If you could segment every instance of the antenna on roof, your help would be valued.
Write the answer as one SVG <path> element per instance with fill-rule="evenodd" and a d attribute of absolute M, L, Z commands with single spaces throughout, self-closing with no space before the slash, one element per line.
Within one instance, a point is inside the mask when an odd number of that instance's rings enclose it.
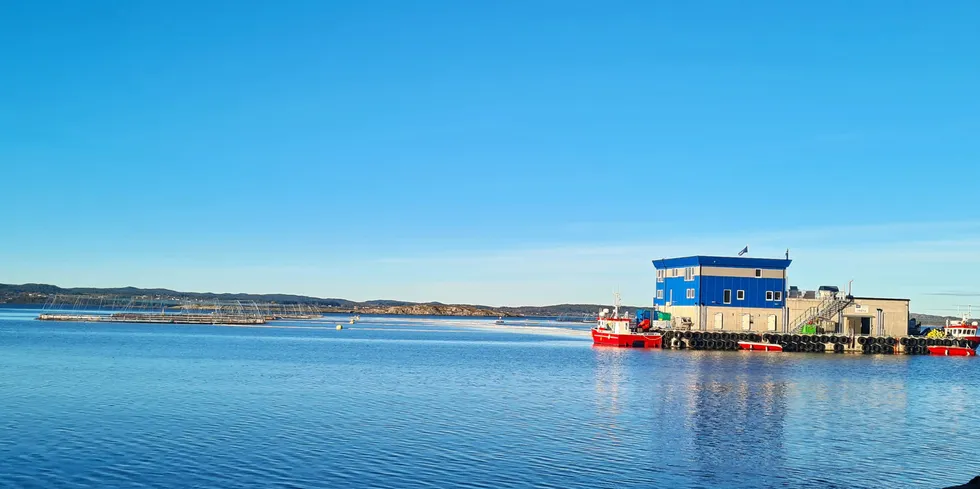
<path fill-rule="evenodd" d="M 741 256 L 748 253 L 749 249 L 748 245 L 746 245 L 738 254 L 738 256 Z"/>
<path fill-rule="evenodd" d="M 789 250 L 787 247 L 785 254 L 786 259 L 789 260 Z"/>

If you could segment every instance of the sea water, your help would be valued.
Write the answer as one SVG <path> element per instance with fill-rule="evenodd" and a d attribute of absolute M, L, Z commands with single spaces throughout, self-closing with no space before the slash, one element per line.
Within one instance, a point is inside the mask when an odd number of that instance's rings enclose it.
<path fill-rule="evenodd" d="M 980 358 L 639 350 L 594 347 L 580 326 L 540 321 L 496 328 L 491 320 L 366 317 L 351 326 L 345 318 L 276 322 L 278 328 L 42 322 L 33 320 L 38 311 L 0 309 L 0 487 L 160 487 L 287 487 L 298 488 L 355 487 L 431 488 L 436 487 L 670 487 L 941 487 L 965 482 L 980 472 L 976 431 L 980 418 Z"/>

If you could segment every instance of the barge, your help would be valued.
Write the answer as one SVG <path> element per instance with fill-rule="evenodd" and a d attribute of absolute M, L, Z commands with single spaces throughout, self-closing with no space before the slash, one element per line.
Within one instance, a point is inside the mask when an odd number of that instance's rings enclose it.
<path fill-rule="evenodd" d="M 865 335 L 789 333 L 767 333 L 716 331 L 705 331 L 671 328 L 671 321 L 655 321 L 641 311 L 633 317 L 619 313 L 620 306 L 618 296 L 613 310 L 603 309 L 591 332 L 594 345 L 619 347 L 789 353 L 837 353 L 929 355 L 948 356 L 976 356 L 980 338 L 977 334 L 977 327 L 963 322 L 949 325 L 930 336 L 906 336 L 900 337 Z"/>
<path fill-rule="evenodd" d="M 749 258 L 747 245 L 735 256 L 696 255 L 652 260 L 656 272 L 651 315 L 644 318 L 642 310 L 631 319 L 628 314 L 620 316 L 618 298 L 613 313 L 605 308 L 592 329 L 593 344 L 625 347 L 739 351 L 770 353 L 840 353 L 975 356 L 980 337 L 977 323 L 964 320 L 922 336 L 912 336 L 909 299 L 856 296 L 852 294 L 852 281 L 843 289 L 828 284 L 809 292 L 789 285 L 786 272 L 791 263 L 788 249 L 784 258 Z"/>
<path fill-rule="evenodd" d="M 833 353 L 930 355 L 953 356 L 975 356 L 978 342 L 960 338 L 931 338 L 919 336 L 895 337 L 806 334 L 770 333 L 763 334 L 749 333 L 674 330 L 666 329 L 642 333 L 645 337 L 656 337 L 660 348 L 666 349 L 792 353 Z M 622 339 L 617 342 L 597 338 L 599 333 L 593 329 L 594 344 L 632 347 L 641 347 L 630 343 L 627 338 L 641 333 L 633 333 L 634 326 L 624 326 L 631 333 L 617 336 Z"/>

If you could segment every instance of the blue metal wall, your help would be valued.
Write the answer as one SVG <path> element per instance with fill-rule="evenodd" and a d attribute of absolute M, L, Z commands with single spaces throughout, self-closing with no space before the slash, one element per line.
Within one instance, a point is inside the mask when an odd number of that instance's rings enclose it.
<path fill-rule="evenodd" d="M 663 282 L 656 282 L 656 291 L 663 290 L 663 299 L 657 299 L 655 294 L 654 304 L 660 306 L 665 306 L 667 302 L 671 301 L 671 291 L 673 294 L 672 306 L 698 305 L 698 299 L 700 292 L 700 286 L 699 277 L 695 276 L 693 281 L 685 281 L 683 276 L 677 277 L 666 277 Z M 687 289 L 695 289 L 695 297 L 689 300 L 686 295 Z"/>
<path fill-rule="evenodd" d="M 725 277 L 705 276 L 701 278 L 701 294 L 700 298 L 703 305 L 711 306 L 765 308 L 782 308 L 786 302 L 785 279 L 778 279 L 746 277 Z M 766 301 L 766 291 L 781 292 L 781 301 Z M 731 304 L 723 304 L 723 295 L 725 289 L 731 290 Z M 738 301 L 737 296 L 737 290 L 745 290 L 744 300 Z"/>
<path fill-rule="evenodd" d="M 683 276 L 665 277 L 662 282 L 656 282 L 654 305 L 665 306 L 667 301 L 676 306 L 709 306 L 780 309 L 785 306 L 786 292 L 786 281 L 781 278 L 695 276 L 693 281 L 685 281 Z M 669 268 L 680 268 L 694 266 L 711 266 L 750 269 L 785 270 L 792 261 L 789 260 L 733 257 L 693 256 L 652 261 L 658 270 Z M 767 292 L 781 292 L 781 301 L 766 301 Z M 731 290 L 731 304 L 724 304 L 723 296 L 726 289 Z M 695 289 L 695 297 L 689 300 L 685 294 L 689 288 Z M 738 290 L 745 290 L 744 300 L 738 300 Z M 657 298 L 657 291 L 663 291 L 662 298 Z"/>
<path fill-rule="evenodd" d="M 698 305 L 728 307 L 769 308 L 778 309 L 785 305 L 786 293 L 784 279 L 733 277 L 695 276 L 695 281 L 684 281 L 683 277 L 669 277 L 656 284 L 656 291 L 663 291 L 663 298 L 659 299 L 655 293 L 654 305 L 665 306 L 667 302 L 671 301 L 671 292 L 673 292 L 672 306 L 694 306 Z M 767 292 L 781 292 L 781 301 L 766 301 Z M 723 302 L 725 288 L 731 290 L 731 304 L 725 304 Z M 695 297 L 689 300 L 686 296 L 686 291 L 690 288 L 695 289 Z M 744 300 L 738 300 L 738 290 L 745 290 Z"/>

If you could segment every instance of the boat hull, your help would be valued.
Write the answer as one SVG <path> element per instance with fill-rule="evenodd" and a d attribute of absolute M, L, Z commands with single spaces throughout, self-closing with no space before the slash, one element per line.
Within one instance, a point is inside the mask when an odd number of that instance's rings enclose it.
<path fill-rule="evenodd" d="M 757 351 L 761 351 L 782 352 L 783 348 L 782 345 L 776 344 L 755 342 L 743 341 L 739 341 L 738 344 L 741 350 Z"/>
<path fill-rule="evenodd" d="M 618 334 L 606 332 L 602 332 L 592 329 L 592 336 L 594 345 L 637 348 L 660 348 L 662 345 L 663 337 L 658 334 Z"/>
<path fill-rule="evenodd" d="M 928 346 L 927 348 L 931 355 L 950 356 L 976 356 L 976 351 L 971 348 L 966 347 L 944 346 Z"/>

